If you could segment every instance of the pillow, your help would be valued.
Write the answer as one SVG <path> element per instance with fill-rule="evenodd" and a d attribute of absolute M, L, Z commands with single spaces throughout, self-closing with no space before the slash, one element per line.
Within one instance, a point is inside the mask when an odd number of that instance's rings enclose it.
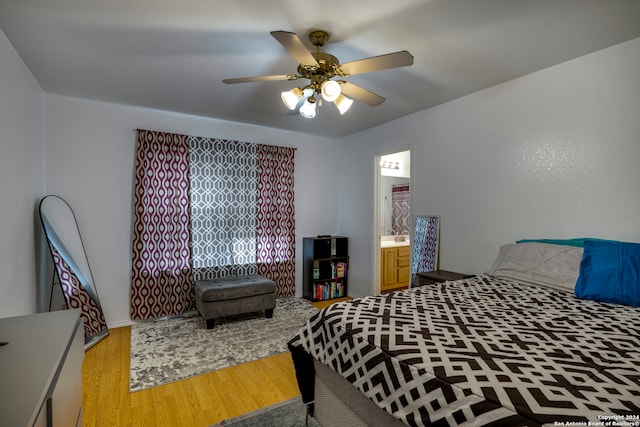
<path fill-rule="evenodd" d="M 550 244 L 563 245 L 568 246 L 583 247 L 585 240 L 610 241 L 610 240 L 579 238 L 572 239 L 522 239 L 515 242 L 518 243 L 527 243 L 534 242 Z"/>
<path fill-rule="evenodd" d="M 579 247 L 567 246 L 534 242 L 527 243 L 509 244 L 501 246 L 499 254 L 491 268 L 486 273 L 496 277 L 512 279 L 517 281 L 539 285 L 570 292 L 574 292 L 574 286 L 578 277 L 580 265 L 583 253 L 583 249 Z"/>
<path fill-rule="evenodd" d="M 577 298 L 630 305 L 640 307 L 640 244 L 634 243 L 607 241 L 586 240 L 584 244 L 584 252 L 580 267 L 580 273 L 575 288 L 575 294 Z"/>

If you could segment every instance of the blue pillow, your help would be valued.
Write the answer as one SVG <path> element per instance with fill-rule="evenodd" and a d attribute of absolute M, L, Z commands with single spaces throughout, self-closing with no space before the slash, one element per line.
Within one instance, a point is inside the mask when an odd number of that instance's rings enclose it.
<path fill-rule="evenodd" d="M 584 250 L 578 279 L 575 288 L 575 295 L 579 298 L 635 306 L 640 308 L 640 244 L 632 243 L 609 241 L 592 240 L 586 239 L 584 243 Z"/>

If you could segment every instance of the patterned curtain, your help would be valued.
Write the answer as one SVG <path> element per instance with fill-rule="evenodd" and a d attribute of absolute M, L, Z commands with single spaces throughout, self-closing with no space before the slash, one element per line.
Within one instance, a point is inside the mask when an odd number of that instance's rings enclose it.
<path fill-rule="evenodd" d="M 190 137 L 191 199 L 191 210 L 194 280 L 241 275 L 257 274 L 256 255 L 258 151 L 256 144 L 212 138 Z"/>
<path fill-rule="evenodd" d="M 410 233 L 410 218 L 411 214 L 410 205 L 410 186 L 407 184 L 392 185 L 392 229 L 395 235 L 406 235 Z"/>
<path fill-rule="evenodd" d="M 292 148 L 263 145 L 258 145 L 258 206 L 257 251 L 258 273 L 271 279 L 277 284 L 276 292 L 277 296 L 291 296 L 295 294 L 295 228 L 294 205 L 294 158 L 295 150 Z"/>
<path fill-rule="evenodd" d="M 132 252 L 132 278 L 130 304 L 131 320 L 146 319 L 182 313 L 192 308 L 194 297 L 191 276 L 191 244 L 189 210 L 189 154 L 187 136 L 160 132 L 138 130 L 135 174 L 134 205 L 134 222 Z"/>

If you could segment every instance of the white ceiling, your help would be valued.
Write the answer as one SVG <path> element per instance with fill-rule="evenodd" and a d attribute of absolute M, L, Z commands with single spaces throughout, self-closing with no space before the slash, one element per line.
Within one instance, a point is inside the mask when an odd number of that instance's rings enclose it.
<path fill-rule="evenodd" d="M 46 93 L 148 107 L 333 137 L 342 137 L 618 43 L 640 37 L 640 0 L 328 0 L 322 1 L 262 0 L 0 0 L 0 26 Z M 414 55 L 414 66 L 352 76 L 346 79 L 388 99 L 377 108 L 358 102 L 342 117 L 332 105 L 323 105 L 315 119 L 306 119 L 285 109 L 278 93 L 296 86 L 296 82 L 264 82 L 229 85 L 222 83 L 223 78 L 295 73 L 297 63 L 269 33 L 274 30 L 295 31 L 305 43 L 310 29 L 326 29 L 332 36 L 325 50 L 345 62 L 406 49 Z"/>

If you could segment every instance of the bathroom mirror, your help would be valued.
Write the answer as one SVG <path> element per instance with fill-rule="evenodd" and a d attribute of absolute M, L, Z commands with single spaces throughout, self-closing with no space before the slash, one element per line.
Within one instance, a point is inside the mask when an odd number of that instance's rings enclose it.
<path fill-rule="evenodd" d="M 412 284 L 414 283 L 416 273 L 438 270 L 439 236 L 439 230 L 440 220 L 439 216 L 416 216 L 415 223 L 413 245 L 413 253 L 411 267 Z"/>
<path fill-rule="evenodd" d="M 108 335 L 108 330 L 84 248 L 74 213 L 66 201 L 56 195 L 48 195 L 40 201 L 39 210 L 41 222 L 47 239 L 57 278 L 62 290 L 67 308 L 80 308 L 84 324 L 85 349 L 87 349 Z"/>

